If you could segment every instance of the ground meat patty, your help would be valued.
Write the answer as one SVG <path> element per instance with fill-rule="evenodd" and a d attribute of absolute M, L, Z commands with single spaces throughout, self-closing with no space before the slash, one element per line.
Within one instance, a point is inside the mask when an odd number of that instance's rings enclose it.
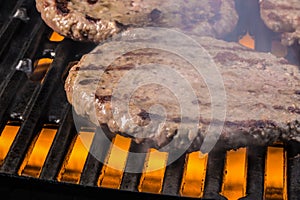
<path fill-rule="evenodd" d="M 299 0 L 261 0 L 260 5 L 260 10 L 261 16 L 265 24 L 272 30 L 276 32 L 282 33 L 282 43 L 285 45 L 292 45 L 296 41 L 298 42 L 300 38 L 300 4 Z"/>
<path fill-rule="evenodd" d="M 175 39 L 170 43 L 172 51 L 167 51 L 163 48 L 150 48 L 134 49 L 119 55 L 113 50 L 117 47 L 125 47 L 127 43 L 120 40 L 112 41 L 96 47 L 92 52 L 85 55 L 70 71 L 65 83 L 65 90 L 69 101 L 78 115 L 86 117 L 96 124 L 106 124 L 112 132 L 124 135 L 139 143 L 147 143 L 154 148 L 167 147 L 162 150 L 183 149 L 188 145 L 187 151 L 197 151 L 206 137 L 206 142 L 219 136 L 214 134 L 207 138 L 207 130 L 211 122 L 217 124 L 221 121 L 211 119 L 213 102 L 211 101 L 213 92 L 219 92 L 210 90 L 207 84 L 213 84 L 216 80 L 209 80 L 210 76 L 214 79 L 214 71 L 206 78 L 188 61 L 180 55 L 173 53 L 179 50 L 187 51 L 190 47 L 188 43 L 171 36 L 170 40 Z M 226 114 L 217 145 L 227 148 L 236 148 L 252 144 L 259 145 L 271 144 L 278 141 L 296 140 L 300 142 L 300 75 L 298 67 L 287 63 L 285 59 L 276 57 L 269 53 L 261 53 L 232 42 L 228 42 L 209 37 L 194 38 L 209 55 L 199 52 L 201 71 L 205 73 L 212 67 L 216 67 L 223 79 L 226 97 L 219 105 L 226 104 Z M 146 42 L 158 40 L 158 36 L 145 35 L 135 38 L 137 34 L 132 34 L 132 39 L 130 44 L 140 46 Z M 197 127 L 197 132 L 194 136 L 187 128 L 195 123 Z M 197 108 L 200 114 L 196 119 L 190 116 Z M 185 87 L 186 79 L 191 87 Z M 168 146 L 169 142 L 174 142 L 172 146 Z M 111 62 L 111 57 L 116 58 Z M 109 57 L 104 56 L 110 53 Z M 189 92 L 190 88 L 194 92 Z"/>
<path fill-rule="evenodd" d="M 187 1 L 175 0 L 154 1 L 150 0 L 134 0 L 130 1 L 124 0 L 104 0 L 100 1 L 94 0 L 81 1 L 77 0 L 36 0 L 36 6 L 43 19 L 52 29 L 61 34 L 75 40 L 86 41 L 100 42 L 123 30 L 127 27 L 160 26 L 174 28 L 194 34 L 217 37 L 221 37 L 232 31 L 236 25 L 238 18 L 233 0 L 203 0 L 205 1 L 191 0 Z"/>

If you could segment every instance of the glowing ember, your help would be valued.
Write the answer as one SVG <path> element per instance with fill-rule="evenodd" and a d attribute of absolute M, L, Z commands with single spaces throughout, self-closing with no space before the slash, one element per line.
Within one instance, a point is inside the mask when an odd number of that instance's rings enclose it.
<path fill-rule="evenodd" d="M 184 175 L 181 187 L 181 195 L 184 196 L 200 198 L 203 196 L 205 179 L 206 173 L 207 157 L 208 159 L 207 153 L 204 157 L 200 152 L 193 152 L 188 155 L 187 161 L 184 173 Z"/>
<path fill-rule="evenodd" d="M 265 172 L 265 198 L 271 200 L 276 200 L 280 199 L 285 200 L 287 199 L 286 190 L 286 172 L 285 165 L 286 167 L 285 160 L 286 156 L 283 148 L 275 147 L 269 147 L 267 153 Z"/>
<path fill-rule="evenodd" d="M 11 144 L 12 144 L 15 137 L 19 129 L 19 127 L 17 126 L 12 126 L 6 125 L 0 136 L 0 164 L 2 164 L 10 148 Z"/>
<path fill-rule="evenodd" d="M 51 41 L 55 42 L 59 42 L 63 40 L 65 38 L 56 32 L 53 32 L 49 39 Z"/>
<path fill-rule="evenodd" d="M 227 154 L 224 173 L 223 182 L 222 194 L 230 200 L 233 200 L 238 199 L 245 196 L 246 194 L 246 174 L 247 176 L 246 169 L 246 148 L 242 148 L 235 151 L 234 150 L 227 152 Z"/>
<path fill-rule="evenodd" d="M 25 167 L 21 173 L 23 175 L 31 176 L 35 177 L 39 177 L 39 174 L 41 170 L 47 155 L 49 151 L 54 138 L 56 133 L 56 130 L 50 129 L 42 129 L 35 144 L 33 149 L 27 161 L 22 164 L 26 166 Z"/>
<path fill-rule="evenodd" d="M 247 33 L 246 35 L 242 37 L 239 41 L 240 45 L 241 43 L 242 45 L 252 49 L 256 48 L 255 47 L 255 42 L 251 36 Z"/>
<path fill-rule="evenodd" d="M 113 188 L 118 189 L 121 183 L 123 173 L 125 166 L 129 148 L 130 146 L 130 139 L 118 135 L 114 138 L 112 147 L 110 151 L 109 155 L 106 160 L 106 165 L 103 166 L 102 172 L 100 178 L 99 176 L 99 181 L 98 185 L 102 187 Z"/>
<path fill-rule="evenodd" d="M 158 152 L 157 150 L 151 149 L 148 155 L 148 159 L 146 159 L 145 167 L 144 172 L 141 178 L 141 183 L 139 186 L 139 191 L 141 192 L 160 193 L 162 189 L 162 186 L 166 163 L 168 156 L 168 154 L 164 152 Z"/>
<path fill-rule="evenodd" d="M 94 134 L 93 132 L 80 132 L 80 137 L 78 136 L 75 141 L 74 145 L 71 152 L 70 153 L 65 162 L 64 168 L 62 169 L 58 178 L 58 180 L 66 182 L 69 182 L 78 183 L 80 179 L 81 173 L 83 169 L 88 153 Z"/>

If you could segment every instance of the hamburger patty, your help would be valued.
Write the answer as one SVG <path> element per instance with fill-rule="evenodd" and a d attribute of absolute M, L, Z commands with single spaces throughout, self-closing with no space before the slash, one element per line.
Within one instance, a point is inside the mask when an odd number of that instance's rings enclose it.
<path fill-rule="evenodd" d="M 71 68 L 65 83 L 65 89 L 68 100 L 72 105 L 76 113 L 87 118 L 96 125 L 103 124 L 107 125 L 112 132 L 130 137 L 138 143 L 147 143 L 154 148 L 169 151 L 186 148 L 188 152 L 199 150 L 205 137 L 207 144 L 219 137 L 218 144 L 224 148 L 236 148 L 249 145 L 262 145 L 271 144 L 278 141 L 300 140 L 300 75 L 298 67 L 290 64 L 283 58 L 277 58 L 269 53 L 256 52 L 237 43 L 228 42 L 209 37 L 196 37 L 195 39 L 209 55 L 199 54 L 200 71 L 209 70 L 208 66 L 215 67 L 223 79 L 226 96 L 219 105 L 224 104 L 226 109 L 223 127 L 219 134 L 208 135 L 208 128 L 211 123 L 220 124 L 222 119 L 212 119 L 214 101 L 219 99 L 212 99 L 212 93 L 219 93 L 209 89 L 209 85 L 217 81 L 210 82 L 209 77 L 204 78 L 191 63 L 174 52 L 181 49 L 192 49 L 186 42 L 176 39 L 170 44 L 172 51 L 162 49 L 146 48 L 136 49 L 125 53 L 120 56 L 114 50 L 116 44 L 122 47 L 126 47 L 126 42 L 117 39 L 98 46 L 91 52 L 83 56 L 79 62 Z M 145 43 L 157 41 L 160 36 L 143 34 L 140 38 L 133 34 L 129 44 L 140 46 Z M 110 54 L 114 58 L 113 62 L 106 60 L 105 54 Z M 198 108 L 199 114 L 195 118 L 193 114 Z M 197 133 L 191 131 L 196 123 Z M 189 82 L 190 87 L 185 87 L 185 81 Z"/>
<path fill-rule="evenodd" d="M 281 33 L 282 39 L 282 43 L 285 45 L 291 45 L 295 43 L 293 42 L 298 42 L 300 38 L 300 4 L 299 0 L 261 0 L 260 5 L 260 9 L 261 17 L 264 22 L 271 30 L 276 32 Z"/>
<path fill-rule="evenodd" d="M 238 18 L 235 8 L 234 0 L 203 0 L 205 1 L 191 0 L 187 1 L 175 0 L 154 1 L 150 0 L 134 0 L 130 1 L 124 0 L 104 0 L 100 1 L 94 0 L 81 1 L 77 0 L 36 0 L 36 6 L 46 24 L 50 26 L 55 31 L 64 36 L 69 37 L 75 40 L 84 41 L 90 41 L 98 43 L 103 41 L 129 27 L 157 26 L 164 27 L 173 28 L 194 34 L 205 36 L 221 37 L 227 34 L 233 30 L 237 24 Z"/>

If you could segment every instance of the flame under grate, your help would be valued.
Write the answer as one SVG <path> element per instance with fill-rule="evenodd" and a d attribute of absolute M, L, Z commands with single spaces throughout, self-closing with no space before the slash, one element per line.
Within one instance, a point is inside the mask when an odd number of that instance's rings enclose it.
<path fill-rule="evenodd" d="M 208 175 L 207 170 L 213 169 L 213 173 L 218 172 L 214 168 L 218 167 L 221 175 L 220 180 L 222 184 L 218 183 L 220 191 L 213 191 L 231 199 L 236 199 L 246 196 L 247 190 L 247 163 L 257 155 L 250 155 L 252 150 L 243 148 L 226 152 L 218 152 L 210 156 L 199 155 L 199 152 L 190 153 L 181 158 L 179 166 L 170 166 L 166 168 L 166 162 L 169 156 L 165 153 L 161 153 L 150 150 L 148 155 L 145 159 L 146 165 L 144 165 L 145 169 L 143 174 L 134 174 L 131 176 L 139 176 L 136 184 L 133 188 L 124 181 L 124 171 L 126 165 L 127 155 L 119 150 L 107 148 L 107 162 L 108 166 L 103 165 L 95 183 L 90 185 L 100 187 L 118 189 L 122 188 L 128 190 L 137 190 L 141 192 L 162 194 L 165 191 L 173 195 L 198 198 L 203 197 L 205 189 L 205 183 L 209 184 L 207 179 L 215 177 L 216 174 Z M 276 146 L 261 150 L 267 155 L 260 164 L 262 169 L 263 176 L 265 176 L 263 184 L 264 188 L 260 187 L 261 193 L 268 199 L 287 199 L 286 194 L 287 187 L 286 176 L 286 150 L 281 146 L 275 147 Z M 83 184 L 83 173 L 88 155 L 88 151 L 87 147 L 91 147 L 95 132 L 80 132 L 81 137 L 74 137 L 67 154 L 64 158 L 63 166 L 60 170 L 56 179 L 60 182 L 66 182 L 74 184 Z M 43 176 L 41 172 L 58 130 L 51 128 L 43 128 L 36 139 L 33 149 L 18 171 L 19 176 L 39 178 Z M 19 129 L 19 126 L 7 125 L 3 131 L 0 140 L 0 146 L 2 154 L 0 158 L 2 163 Z M 177 178 L 180 183 L 174 188 L 168 189 L 168 187 L 163 185 L 169 169 L 170 177 L 168 178 L 173 178 L 175 171 L 178 175 L 178 168 L 183 169 L 181 174 Z M 127 138 L 118 136 L 113 140 L 114 145 L 128 151 L 132 142 Z M 209 166 L 208 157 L 212 159 L 212 167 Z M 225 166 L 213 166 L 218 162 Z M 93 176 L 97 175 L 86 172 Z M 170 180 L 171 184 L 175 180 Z M 153 171 L 151 168 L 158 169 Z M 111 167 L 115 165 L 115 168 Z"/>

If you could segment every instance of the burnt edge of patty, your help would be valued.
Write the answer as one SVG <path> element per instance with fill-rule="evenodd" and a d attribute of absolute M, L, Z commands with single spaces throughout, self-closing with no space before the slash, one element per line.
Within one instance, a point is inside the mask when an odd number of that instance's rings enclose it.
<path fill-rule="evenodd" d="M 64 16 L 70 13 L 70 10 L 68 8 L 68 2 L 70 2 L 70 0 L 55 0 L 57 10 Z"/>

